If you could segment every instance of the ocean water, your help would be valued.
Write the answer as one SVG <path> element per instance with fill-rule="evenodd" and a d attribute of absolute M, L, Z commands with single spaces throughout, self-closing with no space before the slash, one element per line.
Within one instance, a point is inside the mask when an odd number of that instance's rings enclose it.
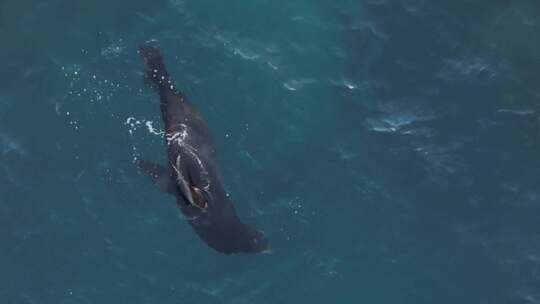
<path fill-rule="evenodd" d="M 272 1 L 162 0 L 154 1 L 0 0 L 0 303 L 417 303 L 540 303 L 540 5 L 539 1 L 441 1 L 407 0 Z M 137 46 L 151 39 L 159 44 L 176 85 L 184 90 L 206 118 L 212 129 L 226 186 L 243 220 L 264 229 L 275 251 L 269 255 L 221 255 L 201 242 L 181 217 L 173 199 L 159 192 L 134 166 L 134 158 L 165 159 L 157 96 L 144 84 Z"/>

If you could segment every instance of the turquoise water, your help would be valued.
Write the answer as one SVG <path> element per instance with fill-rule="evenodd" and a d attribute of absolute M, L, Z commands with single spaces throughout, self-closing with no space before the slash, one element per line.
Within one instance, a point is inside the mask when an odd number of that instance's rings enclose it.
<path fill-rule="evenodd" d="M 536 1 L 306 1 L 193 1 L 66 1 L 0 0 L 1 73 L 0 78 L 0 303 L 509 303 L 540 303 L 540 55 L 540 4 Z M 264 229 L 271 241 L 274 254 L 225 256 L 208 248 L 182 219 L 172 198 L 159 192 L 132 164 L 138 156 L 165 161 L 157 96 L 142 82 L 143 65 L 135 50 L 139 44 L 155 39 L 160 45 L 172 76 L 205 116 L 213 132 L 226 187 L 244 221 Z"/>

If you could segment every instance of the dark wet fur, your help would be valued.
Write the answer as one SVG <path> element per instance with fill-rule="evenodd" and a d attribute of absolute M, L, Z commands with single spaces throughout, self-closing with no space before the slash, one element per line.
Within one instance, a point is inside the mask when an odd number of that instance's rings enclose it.
<path fill-rule="evenodd" d="M 143 58 L 146 66 L 145 78 L 160 95 L 160 107 L 167 135 L 182 131 L 180 125 L 188 126 L 190 133 L 185 142 L 196 149 L 197 156 L 202 163 L 206 172 L 202 179 L 202 171 L 198 162 L 190 161 L 189 154 L 185 152 L 185 147 L 175 144 L 168 145 L 168 154 L 169 164 L 165 167 L 144 159 L 136 162 L 140 169 L 149 175 L 160 189 L 176 197 L 178 206 L 198 236 L 212 248 L 220 252 L 228 254 L 235 253 L 257 253 L 269 251 L 268 241 L 262 232 L 250 227 L 239 220 L 232 202 L 224 190 L 216 160 L 210 133 L 203 119 L 191 105 L 185 96 L 179 90 L 175 89 L 164 64 L 163 57 L 158 48 L 151 46 L 142 46 L 138 51 Z M 178 169 L 182 175 L 189 177 L 188 183 L 202 190 L 202 186 L 197 184 L 204 181 L 211 185 L 204 198 L 208 201 L 208 208 L 204 211 L 195 206 L 189 204 L 186 196 L 179 186 L 177 175 L 172 166 L 178 156 L 182 158 L 182 167 Z"/>

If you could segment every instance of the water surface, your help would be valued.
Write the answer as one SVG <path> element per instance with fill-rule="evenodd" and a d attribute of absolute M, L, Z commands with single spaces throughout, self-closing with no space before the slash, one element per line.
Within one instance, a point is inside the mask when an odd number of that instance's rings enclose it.
<path fill-rule="evenodd" d="M 1 0 L 0 5 L 1 68 L 0 77 L 0 302 L 4 303 L 478 303 L 540 303 L 540 89 L 540 22 L 537 1 L 337 1 L 186 1 L 66 1 Z M 152 39 L 158 41 L 177 86 L 181 87 L 206 117 L 213 132 L 226 185 L 243 220 L 263 228 L 273 243 L 274 254 L 263 256 L 224 256 L 206 247 L 181 218 L 172 198 L 158 192 L 132 163 L 141 157 L 165 161 L 157 97 L 144 83 L 137 45 Z"/>

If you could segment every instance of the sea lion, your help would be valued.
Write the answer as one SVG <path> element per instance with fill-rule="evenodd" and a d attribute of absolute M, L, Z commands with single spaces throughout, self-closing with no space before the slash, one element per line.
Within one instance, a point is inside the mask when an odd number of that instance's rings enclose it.
<path fill-rule="evenodd" d="M 181 91 L 175 87 L 166 68 L 161 54 L 158 48 L 146 45 L 139 48 L 138 52 L 143 58 L 146 68 L 145 77 L 150 86 L 158 92 L 160 97 L 160 108 L 165 128 L 168 164 L 164 166 L 145 160 L 138 160 L 137 164 L 140 169 L 148 174 L 159 188 L 177 198 L 177 204 L 189 223 L 201 239 L 212 248 L 225 254 L 238 253 L 255 253 L 270 252 L 269 243 L 263 232 L 244 224 L 237 216 L 233 203 L 224 189 L 220 172 L 217 164 L 215 150 L 211 137 L 211 133 L 205 121 Z"/>

